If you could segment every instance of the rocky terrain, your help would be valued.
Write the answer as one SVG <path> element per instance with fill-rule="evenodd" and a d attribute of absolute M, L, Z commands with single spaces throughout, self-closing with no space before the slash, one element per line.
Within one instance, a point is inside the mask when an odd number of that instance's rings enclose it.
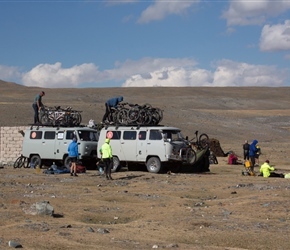
<path fill-rule="evenodd" d="M 176 173 L 152 174 L 142 171 L 129 171 L 125 169 L 113 174 L 114 181 L 108 181 L 101 177 L 95 169 L 73 178 L 67 174 L 54 175 L 38 174 L 32 169 L 14 169 L 11 165 L 0 169 L 1 176 L 0 207 L 0 249 L 9 249 L 8 242 L 12 240 L 21 244 L 24 249 L 150 249 L 154 248 L 203 249 L 289 249 L 288 234 L 290 225 L 289 204 L 290 181 L 285 178 L 267 178 L 241 175 L 243 165 L 227 165 L 227 157 L 218 157 L 219 165 L 210 165 L 210 173 Z M 171 125 L 181 128 L 184 134 L 190 137 L 197 130 L 217 139 L 225 152 L 232 150 L 236 152 L 241 160 L 242 146 L 245 139 L 250 141 L 257 139 L 262 150 L 260 163 L 267 159 L 277 168 L 277 172 L 290 173 L 289 152 L 290 88 L 236 88 L 112 88 L 78 89 L 44 89 L 46 94 L 42 101 L 48 106 L 69 106 L 82 111 L 83 123 L 87 124 L 90 119 L 100 122 L 104 112 L 104 102 L 110 97 L 122 95 L 127 102 L 142 104 L 149 103 L 164 110 L 164 117 L 162 124 Z M 33 120 L 32 99 L 41 90 L 0 81 L 0 126 L 14 126 L 31 124 Z M 54 210 L 53 216 L 34 214 L 35 204 L 42 201 L 48 201 Z"/>

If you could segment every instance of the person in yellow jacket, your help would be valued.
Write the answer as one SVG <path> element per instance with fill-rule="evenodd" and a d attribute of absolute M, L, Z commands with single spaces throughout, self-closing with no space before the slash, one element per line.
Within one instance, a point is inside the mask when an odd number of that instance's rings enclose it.
<path fill-rule="evenodd" d="M 284 178 L 284 175 L 283 174 L 279 174 L 274 172 L 271 172 L 275 170 L 275 168 L 271 166 L 270 167 L 269 160 L 267 160 L 261 165 L 260 169 L 260 173 L 262 173 L 263 177 L 279 177 Z"/>
<path fill-rule="evenodd" d="M 100 150 L 101 156 L 102 154 L 102 159 L 104 163 L 104 171 L 106 179 L 110 180 L 114 180 L 113 179 L 111 176 L 111 170 L 113 163 L 112 153 L 112 149 L 110 143 L 110 139 L 107 138 L 102 146 Z"/>

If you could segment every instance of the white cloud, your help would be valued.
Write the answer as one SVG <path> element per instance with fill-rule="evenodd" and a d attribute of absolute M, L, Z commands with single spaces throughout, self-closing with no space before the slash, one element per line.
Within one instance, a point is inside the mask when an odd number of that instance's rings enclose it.
<path fill-rule="evenodd" d="M 165 18 L 166 16 L 174 14 L 175 15 L 182 15 L 194 4 L 199 2 L 201 0 L 187 1 L 174 1 L 160 0 L 156 0 L 154 4 L 150 5 L 147 9 L 142 12 L 141 16 L 138 21 L 140 23 L 147 23 L 152 21 L 161 20 Z"/>
<path fill-rule="evenodd" d="M 82 82 L 93 82 L 97 78 L 99 73 L 97 67 L 93 64 L 84 64 L 65 69 L 61 67 L 61 63 L 58 62 L 54 64 L 40 64 L 35 67 L 30 71 L 23 75 L 23 84 L 27 86 L 34 86 L 54 88 L 65 87 L 76 87 Z"/>
<path fill-rule="evenodd" d="M 284 70 L 278 70 L 275 66 L 255 65 L 244 63 L 236 62 L 229 60 L 222 60 L 217 63 L 216 70 L 214 74 L 214 78 L 213 85 L 216 86 L 269 86 L 273 87 L 282 86 L 284 81 L 287 77 L 287 72 Z"/>
<path fill-rule="evenodd" d="M 260 49 L 263 51 L 273 51 L 286 50 L 290 50 L 290 20 L 286 20 L 284 24 L 280 24 L 269 26 L 271 25 L 266 25 L 263 27 L 260 39 Z"/>
<path fill-rule="evenodd" d="M 151 72 L 145 76 L 140 75 L 142 74 L 134 75 L 127 79 L 123 85 L 123 87 L 149 87 L 160 86 L 164 87 L 177 86 L 222 86 L 282 86 L 287 76 L 287 72 L 282 70 L 277 70 L 275 66 L 254 65 L 226 60 L 222 60 L 216 63 L 216 68 L 214 72 L 203 69 L 191 68 L 171 67 L 163 68 Z"/>
<path fill-rule="evenodd" d="M 277 16 L 282 13 L 287 12 L 290 8 L 290 2 L 286 0 L 270 0 L 248 1 L 242 1 L 230 0 L 230 4 L 228 9 L 222 13 L 222 18 L 227 19 L 227 25 L 229 26 L 242 25 L 240 26 L 247 25 L 259 25 L 265 22 L 266 18 Z"/>
<path fill-rule="evenodd" d="M 148 73 L 145 77 L 141 75 L 135 75 L 126 80 L 122 87 L 150 87 L 159 86 L 163 87 L 194 86 L 209 86 L 211 85 L 210 81 L 212 80 L 211 73 L 205 70 L 201 69 L 194 70 L 192 69 L 188 69 L 177 67 L 163 67 L 165 68 Z"/>
<path fill-rule="evenodd" d="M 14 79 L 19 78 L 21 77 L 21 73 L 19 72 L 19 68 L 17 67 L 11 67 L 3 65 L 0 65 L 0 79 Z"/>
<path fill-rule="evenodd" d="M 108 81 L 121 81 L 135 74 L 140 74 L 144 75 L 150 72 L 163 67 L 169 67 L 173 65 L 177 67 L 191 67 L 197 64 L 193 59 L 184 58 L 180 59 L 166 58 L 168 59 L 158 58 L 144 58 L 138 61 L 128 60 L 123 63 L 119 62 L 116 63 L 115 68 L 103 71 L 99 71 L 97 66 L 91 63 L 76 65 L 70 68 L 62 68 L 62 64 L 58 62 L 54 64 L 39 64 L 28 72 L 23 74 L 22 83 L 27 86 L 34 86 L 54 88 L 65 87 L 77 87 L 82 84 L 87 83 L 102 83 Z"/>
<path fill-rule="evenodd" d="M 122 87 L 141 87 L 164 86 L 168 87 L 172 86 L 176 87 L 183 86 L 275 86 L 283 86 L 289 76 L 289 71 L 278 69 L 274 66 L 257 65 L 227 60 L 221 60 L 215 63 L 212 71 L 206 69 L 198 68 L 195 60 L 186 58 L 178 59 L 168 58 L 144 58 L 138 61 L 127 60 L 123 63 L 117 61 L 115 68 L 103 71 L 99 71 L 97 66 L 91 63 L 74 66 L 70 68 L 62 68 L 62 64 L 58 62 L 54 64 L 42 64 L 38 65 L 28 72 L 24 73 L 19 72 L 14 68 L 0 66 L 0 73 L 5 72 L 7 78 L 14 76 L 23 76 L 22 83 L 27 86 L 36 86 L 50 88 L 78 87 L 82 85 L 89 84 L 95 87 L 100 83 L 112 82 L 124 82 Z M 0 79 L 7 81 L 7 80 L 2 73 Z"/>

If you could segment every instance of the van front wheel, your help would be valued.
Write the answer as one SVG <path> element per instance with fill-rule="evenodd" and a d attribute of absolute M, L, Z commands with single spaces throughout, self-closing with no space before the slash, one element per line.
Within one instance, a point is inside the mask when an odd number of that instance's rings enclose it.
<path fill-rule="evenodd" d="M 147 168 L 148 172 L 153 173 L 159 173 L 161 170 L 161 163 L 158 157 L 151 157 L 151 159 L 150 157 L 146 163 Z"/>

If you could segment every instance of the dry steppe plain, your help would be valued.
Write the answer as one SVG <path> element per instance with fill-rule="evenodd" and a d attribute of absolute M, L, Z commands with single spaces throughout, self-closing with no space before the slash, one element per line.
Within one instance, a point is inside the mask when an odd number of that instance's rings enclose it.
<path fill-rule="evenodd" d="M 108 181 L 101 177 L 96 170 L 90 170 L 78 177 L 71 177 L 65 174 L 57 175 L 38 174 L 32 169 L 14 169 L 11 165 L 0 169 L 1 176 L 0 203 L 0 249 L 8 249 L 8 240 L 18 241 L 24 249 L 150 249 L 154 248 L 201 249 L 289 249 L 289 236 L 290 227 L 289 198 L 290 180 L 280 178 L 266 178 L 255 176 L 242 176 L 243 165 L 227 165 L 227 157 L 218 157 L 219 165 L 210 165 L 210 172 L 204 173 L 151 174 L 144 171 L 129 171 L 125 168 L 121 171 L 113 174 L 114 181 Z M 44 89 L 46 94 L 42 101 L 48 106 L 69 106 L 82 111 L 84 125 L 92 118 L 97 122 L 101 121 L 104 111 L 104 102 L 110 97 L 122 95 L 127 102 L 142 104 L 149 103 L 164 110 L 164 117 L 162 124 L 175 126 L 181 128 L 185 135 L 192 136 L 196 129 L 218 140 L 224 152 L 233 150 L 241 157 L 244 139 L 251 141 L 257 139 L 262 150 L 261 162 L 267 159 L 277 168 L 277 172 L 290 173 L 289 154 L 290 88 L 265 88 L 261 87 L 243 88 L 159 88 L 155 88 L 101 88 L 79 89 Z M 33 120 L 32 99 L 41 89 L 0 81 L 0 126 L 16 126 L 30 124 Z M 43 216 L 30 214 L 34 203 L 47 200 L 54 208 L 54 216 Z"/>

